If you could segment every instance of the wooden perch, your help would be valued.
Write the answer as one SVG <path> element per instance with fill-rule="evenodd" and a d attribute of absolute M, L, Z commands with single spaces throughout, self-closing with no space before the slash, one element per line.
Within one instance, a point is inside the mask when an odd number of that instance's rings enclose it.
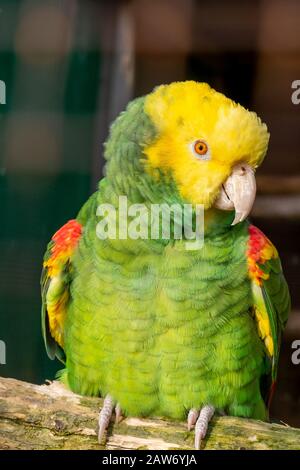
<path fill-rule="evenodd" d="M 0 378 L 0 449 L 93 449 L 122 450 L 135 449 L 144 450 L 151 449 L 160 450 L 193 449 L 193 432 L 187 432 L 185 423 L 156 419 L 127 418 L 118 425 L 113 425 L 109 428 L 106 442 L 102 447 L 97 443 L 96 428 L 99 409 L 102 403 L 100 399 L 83 397 L 74 394 L 67 390 L 58 382 L 53 382 L 48 385 L 39 386 L 12 379 Z M 300 430 L 276 424 L 269 424 L 257 421 L 230 417 L 215 417 L 210 426 L 207 438 L 203 444 L 204 449 L 300 449 Z"/>

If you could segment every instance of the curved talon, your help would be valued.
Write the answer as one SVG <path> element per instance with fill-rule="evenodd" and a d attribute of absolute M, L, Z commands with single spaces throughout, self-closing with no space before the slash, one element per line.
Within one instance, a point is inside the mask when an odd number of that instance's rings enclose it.
<path fill-rule="evenodd" d="M 187 423 L 188 432 L 189 431 L 191 430 L 193 425 L 195 425 L 196 422 L 199 415 L 199 411 L 197 409 L 193 408 L 191 409 L 190 410 L 188 414 Z"/>
<path fill-rule="evenodd" d="M 101 445 L 103 437 L 108 426 L 109 425 L 113 410 L 114 406 L 113 399 L 109 396 L 111 395 L 107 395 L 104 400 L 103 406 L 99 414 L 98 422 L 99 426 L 98 437 L 98 441 Z"/>
<path fill-rule="evenodd" d="M 214 407 L 210 405 L 205 405 L 201 410 L 195 426 L 195 449 L 200 450 L 201 442 L 205 437 L 207 432 L 209 422 L 213 416 L 215 411 Z"/>

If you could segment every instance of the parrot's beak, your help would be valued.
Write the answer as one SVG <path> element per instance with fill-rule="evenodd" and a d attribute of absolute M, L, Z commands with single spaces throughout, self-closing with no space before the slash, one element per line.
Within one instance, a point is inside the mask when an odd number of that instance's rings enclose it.
<path fill-rule="evenodd" d="M 223 185 L 216 201 L 214 205 L 216 208 L 224 210 L 235 210 L 235 217 L 232 223 L 233 226 L 246 219 L 252 208 L 255 199 L 256 191 L 256 182 L 253 169 L 249 165 L 241 163 L 235 166 L 233 169 L 231 174 Z"/>

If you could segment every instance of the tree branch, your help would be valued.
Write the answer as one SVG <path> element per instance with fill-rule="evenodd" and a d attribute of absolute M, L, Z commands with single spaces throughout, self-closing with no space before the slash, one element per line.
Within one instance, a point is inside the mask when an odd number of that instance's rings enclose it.
<path fill-rule="evenodd" d="M 117 449 L 121 450 L 134 449 L 144 450 L 149 449 L 161 450 L 176 449 L 193 449 L 194 432 L 187 432 L 185 423 L 156 419 L 127 418 L 118 425 L 112 424 L 108 431 L 106 442 L 102 447 L 97 443 L 96 430 L 98 413 L 102 403 L 101 399 L 82 397 L 67 390 L 59 382 L 53 382 L 48 385 L 39 386 L 12 379 L 0 378 L 0 449 Z M 258 421 L 229 417 L 215 417 L 210 426 L 207 438 L 203 444 L 204 449 L 300 449 L 300 430 L 285 426 L 265 423 Z"/>

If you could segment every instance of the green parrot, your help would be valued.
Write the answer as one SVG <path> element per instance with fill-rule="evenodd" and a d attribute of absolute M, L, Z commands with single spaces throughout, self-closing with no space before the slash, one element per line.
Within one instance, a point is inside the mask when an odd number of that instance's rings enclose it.
<path fill-rule="evenodd" d="M 256 196 L 255 171 L 266 154 L 269 138 L 267 128 L 256 115 L 203 83 L 188 81 L 159 86 L 146 96 L 134 99 L 112 124 L 109 137 L 105 145 L 106 175 L 99 183 L 97 190 L 82 207 L 76 219 L 68 221 L 51 239 L 44 258 L 42 278 L 42 324 L 47 353 L 51 359 L 57 357 L 66 364 L 60 379 L 73 391 L 80 394 L 105 397 L 99 416 L 99 442 L 103 438 L 114 412 L 118 421 L 124 416 L 163 416 L 175 419 L 186 419 L 189 431 L 195 427 L 195 448 L 199 449 L 213 414 L 218 413 L 264 420 L 268 420 L 268 404 L 276 379 L 281 335 L 287 320 L 290 307 L 289 293 L 276 249 L 262 232 L 246 220 Z M 191 207 L 191 219 L 187 222 L 190 234 L 196 232 L 198 207 L 202 208 L 204 242 L 194 246 L 179 223 L 183 219 L 170 210 L 170 231 L 163 230 L 162 215 L 174 205 L 178 208 Z M 151 236 L 149 212 L 154 207 L 161 208 L 158 235 Z M 143 211 L 139 228 L 130 211 L 133 206 Z M 121 208 L 125 198 L 128 210 Z"/>

